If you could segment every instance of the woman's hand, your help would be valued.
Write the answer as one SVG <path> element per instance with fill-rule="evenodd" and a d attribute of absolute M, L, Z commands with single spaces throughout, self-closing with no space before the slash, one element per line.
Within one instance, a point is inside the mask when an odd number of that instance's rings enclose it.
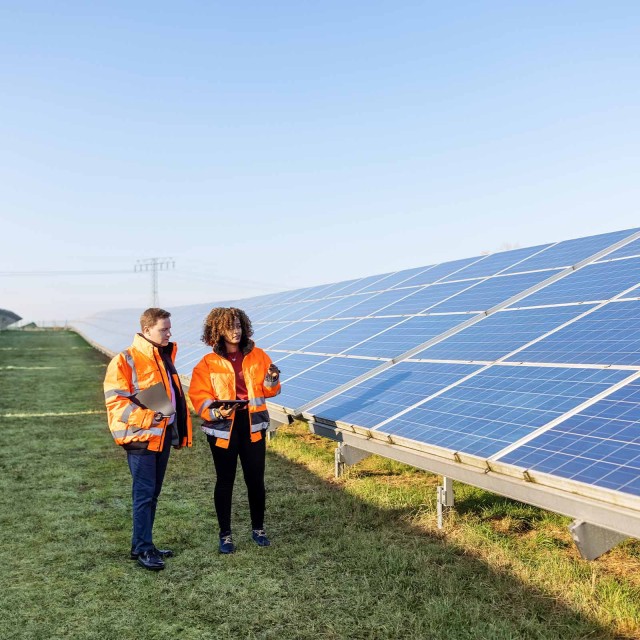
<path fill-rule="evenodd" d="M 219 408 L 218 407 L 218 412 L 222 418 L 227 419 L 229 419 L 233 414 L 235 410 L 235 406 L 229 406 L 227 407 L 223 406 Z"/>
<path fill-rule="evenodd" d="M 277 381 L 279 377 L 280 371 L 276 365 L 272 363 L 269 367 L 267 371 L 267 376 L 269 376 L 272 382 L 276 382 Z"/>

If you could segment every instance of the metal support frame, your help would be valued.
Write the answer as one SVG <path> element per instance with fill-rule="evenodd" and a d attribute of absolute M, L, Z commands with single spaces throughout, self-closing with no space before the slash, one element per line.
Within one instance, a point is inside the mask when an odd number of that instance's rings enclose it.
<path fill-rule="evenodd" d="M 576 520 L 569 526 L 569 530 L 578 549 L 583 558 L 590 560 L 594 560 L 608 551 L 629 536 L 597 526 L 584 521 Z"/>
<path fill-rule="evenodd" d="M 266 438 L 268 443 L 275 436 L 278 428 L 284 424 L 289 424 L 294 421 L 291 415 L 287 414 L 275 407 L 268 405 L 270 417 L 270 421 L 269 426 L 266 432 Z"/>
<path fill-rule="evenodd" d="M 346 465 L 353 465 L 370 456 L 370 453 L 361 449 L 343 443 L 339 443 L 335 450 L 335 457 L 334 455 L 335 464 L 334 471 L 335 477 L 341 477 L 344 473 Z"/>
<path fill-rule="evenodd" d="M 443 484 L 437 487 L 437 525 L 439 529 L 443 529 L 443 515 L 445 508 L 453 507 L 454 502 L 453 479 L 443 475 Z"/>
<path fill-rule="evenodd" d="M 331 438 L 349 447 L 346 451 L 355 449 L 389 458 L 446 477 L 447 481 L 456 480 L 500 495 L 574 518 L 577 522 L 588 523 L 586 528 L 578 529 L 580 544 L 584 546 L 583 541 L 588 534 L 593 539 L 593 530 L 606 529 L 618 537 L 615 542 L 613 536 L 607 536 L 611 546 L 627 537 L 640 538 L 640 512 L 636 509 L 599 500 L 593 497 L 578 495 L 569 488 L 562 490 L 557 487 L 549 487 L 529 480 L 525 477 L 518 478 L 491 471 L 487 468 L 474 467 L 463 462 L 444 458 L 425 451 L 420 451 L 404 446 L 376 439 L 345 430 L 333 429 L 315 422 L 309 422 L 311 432 L 326 436 L 332 431 Z M 444 485 L 445 493 L 443 506 L 453 498 Z"/>

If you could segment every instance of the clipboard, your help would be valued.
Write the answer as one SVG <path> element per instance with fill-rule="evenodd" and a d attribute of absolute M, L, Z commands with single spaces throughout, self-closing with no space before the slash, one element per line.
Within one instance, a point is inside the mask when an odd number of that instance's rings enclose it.
<path fill-rule="evenodd" d="M 166 391 L 162 383 L 156 383 L 150 387 L 136 394 L 136 398 L 142 406 L 156 412 L 160 412 L 165 417 L 170 417 L 174 415 L 176 411 L 167 395 Z"/>

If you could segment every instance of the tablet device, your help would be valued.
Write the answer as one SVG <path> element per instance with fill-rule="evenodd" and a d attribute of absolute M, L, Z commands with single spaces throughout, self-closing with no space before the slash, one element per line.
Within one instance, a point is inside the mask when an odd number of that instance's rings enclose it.
<path fill-rule="evenodd" d="M 222 407 L 229 407 L 242 408 L 248 404 L 248 400 L 217 400 L 219 401 L 214 401 L 208 406 L 217 408 Z"/>

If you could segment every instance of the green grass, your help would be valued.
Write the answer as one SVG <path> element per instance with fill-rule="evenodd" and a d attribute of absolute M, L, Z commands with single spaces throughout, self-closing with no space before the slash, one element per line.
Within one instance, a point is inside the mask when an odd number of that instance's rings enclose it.
<path fill-rule="evenodd" d="M 5 417 L 9 414 L 69 413 L 101 410 L 105 359 L 72 332 L 0 332 L 0 532 L 0 639 L 13 639 L 253 639 L 558 639 L 640 637 L 640 546 L 630 541 L 592 564 L 577 557 L 564 518 L 469 487 L 456 484 L 456 506 L 443 533 L 435 528 L 435 476 L 374 456 L 351 468 L 341 480 L 333 479 L 333 443 L 310 435 L 302 424 L 284 427 L 269 445 L 267 468 L 267 525 L 274 546 L 261 550 L 250 541 L 248 508 L 240 471 L 234 499 L 234 535 L 239 550 L 231 557 L 218 556 L 212 497 L 214 470 L 203 434 L 197 432 L 193 449 L 173 452 L 158 510 L 154 539 L 176 551 L 164 572 L 149 573 L 127 559 L 130 537 L 130 479 L 124 454 L 111 441 L 104 413 L 42 417 Z"/>

